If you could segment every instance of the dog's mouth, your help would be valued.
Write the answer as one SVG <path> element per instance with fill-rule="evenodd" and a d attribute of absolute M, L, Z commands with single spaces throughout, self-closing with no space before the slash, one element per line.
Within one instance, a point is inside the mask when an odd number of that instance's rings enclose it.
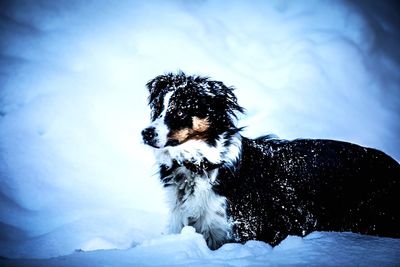
<path fill-rule="evenodd" d="M 157 145 L 157 142 L 153 141 L 144 140 L 144 144 L 148 145 L 154 148 L 159 149 L 164 148 L 170 146 L 168 147 L 173 147 L 179 145 L 179 141 L 177 140 L 168 140 L 164 146 L 161 146 Z"/>
<path fill-rule="evenodd" d="M 153 143 L 147 142 L 144 143 L 154 148 L 159 149 L 160 149 L 160 147 Z"/>
<path fill-rule="evenodd" d="M 170 146 L 175 146 L 179 145 L 179 141 L 177 140 L 171 139 L 170 141 L 169 139 L 165 145 L 165 147 Z"/>

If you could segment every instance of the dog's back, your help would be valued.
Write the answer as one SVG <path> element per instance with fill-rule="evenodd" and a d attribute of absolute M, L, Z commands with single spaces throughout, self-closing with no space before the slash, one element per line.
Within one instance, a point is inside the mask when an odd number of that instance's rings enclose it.
<path fill-rule="evenodd" d="M 235 240 L 245 241 L 251 239 L 263 240 L 276 245 L 288 235 L 305 235 L 313 230 L 340 231 L 349 231 L 384 236 L 400 237 L 400 210 L 398 204 L 400 200 L 400 165 L 381 151 L 348 143 L 330 140 L 312 140 L 300 139 L 292 141 L 282 140 L 268 136 L 253 140 L 242 138 L 242 156 L 235 169 L 221 169 L 217 191 L 229 199 L 229 213 L 237 222 L 234 227 Z"/>

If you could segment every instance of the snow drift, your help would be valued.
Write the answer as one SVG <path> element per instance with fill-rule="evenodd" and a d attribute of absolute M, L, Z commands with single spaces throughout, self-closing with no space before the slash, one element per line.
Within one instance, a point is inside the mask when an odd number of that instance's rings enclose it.
<path fill-rule="evenodd" d="M 0 8 L 0 256 L 16 258 L 44 258 L 68 254 L 77 249 L 89 250 L 118 248 L 125 249 L 161 236 L 166 222 L 166 208 L 150 150 L 141 143 L 140 132 L 149 121 L 149 110 L 146 105 L 147 93 L 143 84 L 158 74 L 181 69 L 186 72 L 209 76 L 235 86 L 239 102 L 248 111 L 239 124 L 247 127 L 244 134 L 252 137 L 271 132 L 288 139 L 302 137 L 339 139 L 381 149 L 398 160 L 400 156 L 400 126 L 399 23 L 396 7 L 391 2 L 339 1 L 252 2 L 178 1 L 2 1 Z M 273 257 L 286 256 L 271 251 L 267 245 L 255 242 L 244 245 L 228 245 L 224 249 L 235 248 L 232 259 L 239 250 L 256 259 L 260 250 Z M 342 256 L 360 258 L 360 254 L 338 248 L 342 234 L 323 235 L 328 241 L 327 250 Z M 366 243 L 383 242 L 378 254 L 398 262 L 391 249 L 398 248 L 398 240 L 370 238 Z M 300 240 L 292 255 L 300 255 L 309 240 Z M 212 253 L 201 248 L 195 248 L 205 255 L 204 264 Z M 134 253 L 140 246 L 124 252 L 109 251 L 105 253 Z M 178 258 L 183 252 L 168 250 Z M 365 238 L 357 237 L 347 248 Z M 189 245 L 181 251 L 191 250 Z M 81 257 L 79 253 L 70 257 Z"/>

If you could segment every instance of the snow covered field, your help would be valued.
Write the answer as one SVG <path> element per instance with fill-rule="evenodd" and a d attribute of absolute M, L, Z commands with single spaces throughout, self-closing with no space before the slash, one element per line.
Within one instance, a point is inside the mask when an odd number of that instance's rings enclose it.
<path fill-rule="evenodd" d="M 11 258 L 37 258 L 43 260 L 0 260 L 0 266 L 148 266 L 185 266 L 189 264 L 206 266 L 303 265 L 369 265 L 400 266 L 400 240 L 370 237 L 347 233 L 314 233 L 304 238 L 290 237 L 274 249 L 261 242 L 250 242 L 245 245 L 229 244 L 216 251 L 209 251 L 200 237 L 187 227 L 182 235 L 164 235 L 167 213 L 150 149 L 142 144 L 140 132 L 150 122 L 145 83 L 156 75 L 180 69 L 186 72 L 210 76 L 236 88 L 239 103 L 247 109 L 247 115 L 241 118 L 240 126 L 248 126 L 243 134 L 252 137 L 271 132 L 288 139 L 303 137 L 340 139 L 380 149 L 400 161 L 400 18 L 394 1 L 104 1 L 14 1 L 0 1 L 0 256 Z M 104 249 L 92 252 L 73 252 L 77 250 L 90 251 Z M 48 258 L 71 254 L 60 258 Z"/>
<path fill-rule="evenodd" d="M 59 267 L 66 266 L 86 267 L 97 266 L 114 266 L 118 267 L 139 266 L 252 266 L 389 266 L 397 266 L 400 261 L 400 241 L 386 238 L 368 237 L 350 233 L 324 233 L 316 232 L 312 233 L 305 238 L 290 236 L 276 247 L 272 248 L 264 242 L 256 241 L 249 241 L 245 245 L 237 244 L 227 244 L 215 251 L 209 250 L 202 236 L 196 233 L 193 227 L 185 227 L 180 235 L 168 235 L 161 238 L 148 240 L 133 248 L 126 250 L 100 250 L 92 252 L 77 252 L 71 255 L 43 260 L 28 260 L 0 261 L 7 266 L 55 266 Z"/>

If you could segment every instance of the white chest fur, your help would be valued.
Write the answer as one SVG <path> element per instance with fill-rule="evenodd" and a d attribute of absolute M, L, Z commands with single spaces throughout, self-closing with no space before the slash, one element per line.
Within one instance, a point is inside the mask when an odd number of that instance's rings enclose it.
<path fill-rule="evenodd" d="M 190 171 L 183 166 L 175 169 L 171 175 L 166 189 L 168 194 L 168 199 L 170 206 L 170 231 L 173 233 L 179 233 L 183 227 L 189 225 L 194 227 L 198 233 L 202 234 L 206 240 L 209 248 L 217 248 L 231 238 L 232 223 L 230 222 L 226 213 L 227 200 L 213 191 L 212 184 L 217 182 L 218 169 L 198 174 Z M 239 157 L 241 152 L 241 137 L 238 132 L 232 136 L 227 133 L 223 133 L 218 138 L 215 146 L 212 146 L 200 140 L 190 140 L 178 146 L 169 146 L 156 150 L 156 157 L 159 164 L 172 168 L 174 161 L 183 165 L 186 160 L 198 166 L 205 159 L 209 162 L 215 164 L 222 164 L 229 167 L 233 165 Z"/>
<path fill-rule="evenodd" d="M 170 219 L 170 231 L 178 234 L 183 227 L 189 225 L 194 227 L 197 232 L 202 234 L 206 240 L 209 247 L 214 248 L 218 247 L 230 238 L 230 231 L 231 227 L 226 214 L 226 198 L 219 195 L 212 190 L 212 183 L 217 175 L 218 170 L 216 169 L 208 173 L 201 175 L 189 171 L 184 167 L 179 167 L 171 174 L 175 177 L 171 179 L 170 186 L 166 187 L 169 201 L 171 214 Z"/>

